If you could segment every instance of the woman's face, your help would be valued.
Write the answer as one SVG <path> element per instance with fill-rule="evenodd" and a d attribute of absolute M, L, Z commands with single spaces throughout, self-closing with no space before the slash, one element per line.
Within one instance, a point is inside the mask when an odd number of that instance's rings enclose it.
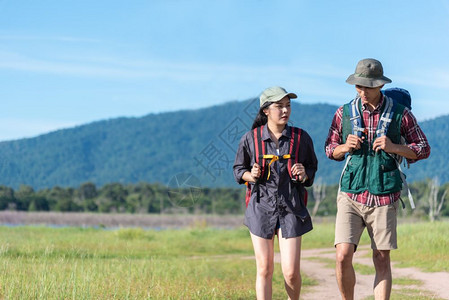
<path fill-rule="evenodd" d="M 270 122 L 276 125 L 286 125 L 288 122 L 291 113 L 290 98 L 286 96 L 277 102 L 273 103 L 267 108 L 264 111 L 268 118 L 268 122 Z"/>

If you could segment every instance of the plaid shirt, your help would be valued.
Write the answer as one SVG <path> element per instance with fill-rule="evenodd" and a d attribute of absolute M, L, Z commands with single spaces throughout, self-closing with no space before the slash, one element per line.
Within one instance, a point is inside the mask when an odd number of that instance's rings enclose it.
<path fill-rule="evenodd" d="M 417 156 L 416 160 L 407 159 L 408 163 L 413 163 L 419 160 L 427 158 L 430 154 L 430 148 L 427 139 L 410 110 L 406 108 L 403 115 L 400 129 L 401 135 L 407 140 L 407 145 Z M 333 159 L 333 153 L 336 147 L 342 144 L 342 121 L 343 105 L 335 112 L 325 145 L 325 153 L 328 158 Z M 368 206 L 380 206 L 392 204 L 399 199 L 401 192 L 384 195 L 373 195 L 367 190 L 359 194 L 354 194 L 348 193 L 349 197 L 353 200 Z M 372 144 L 377 126 L 381 113 L 381 108 L 384 100 L 383 97 L 373 112 L 370 112 L 364 104 L 362 106 L 363 123 L 368 130 L 367 138 L 369 143 Z M 345 160 L 343 158 L 338 160 Z"/>

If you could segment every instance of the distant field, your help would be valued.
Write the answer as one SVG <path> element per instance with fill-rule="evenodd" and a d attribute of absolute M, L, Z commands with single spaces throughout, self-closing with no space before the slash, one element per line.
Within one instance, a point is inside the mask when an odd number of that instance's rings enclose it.
<path fill-rule="evenodd" d="M 135 227 L 140 227 L 148 229 L 176 229 L 190 227 L 206 226 L 217 228 L 237 228 L 242 226 L 243 222 L 243 215 L 204 215 L 182 214 L 178 215 L 174 214 L 137 214 L 115 213 L 87 213 L 65 212 L 32 212 L 10 211 L 0 211 L 0 225 L 42 225 L 61 226 L 91 227 L 110 228 Z"/>
<path fill-rule="evenodd" d="M 0 226 L 0 299 L 181 299 L 254 299 L 255 262 L 247 258 L 253 255 L 249 234 L 246 228 L 218 229 L 208 227 L 208 222 L 198 219 L 184 229 L 148 230 L 137 228 L 110 229 L 73 227 L 53 228 L 42 226 Z M 401 249 L 393 252 L 393 260 L 400 261 L 402 265 L 412 265 L 434 271 L 449 271 L 449 255 L 447 249 L 449 242 L 449 222 L 404 224 L 399 227 L 399 245 Z M 331 247 L 333 239 L 333 221 L 316 222 L 314 231 L 303 238 L 304 248 Z M 274 282 L 274 299 L 285 298 L 280 266 L 276 266 Z M 304 288 L 314 284 L 310 279 L 304 278 Z M 363 243 L 368 243 L 365 235 Z"/>

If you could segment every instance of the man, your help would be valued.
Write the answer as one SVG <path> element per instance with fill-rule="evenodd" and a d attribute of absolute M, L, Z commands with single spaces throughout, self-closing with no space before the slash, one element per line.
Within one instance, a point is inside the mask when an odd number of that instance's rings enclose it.
<path fill-rule="evenodd" d="M 386 107 L 391 102 L 381 92 L 382 86 L 392 81 L 384 76 L 382 64 L 376 59 L 363 59 L 357 63 L 355 73 L 349 76 L 346 82 L 355 86 L 357 95 L 353 106 L 349 103 L 339 108 L 334 116 L 325 145 L 326 155 L 331 159 L 342 161 L 348 153 L 349 159 L 344 168 L 340 181 L 340 189 L 337 196 L 337 212 L 335 237 L 336 257 L 336 272 L 337 282 L 343 299 L 354 299 L 355 275 L 352 260 L 364 228 L 366 227 L 370 236 L 373 259 L 376 273 L 374 285 L 375 299 L 389 299 L 391 291 L 392 281 L 390 258 L 390 249 L 397 249 L 396 231 L 398 202 L 402 187 L 401 175 L 394 156 L 402 156 L 410 163 L 427 158 L 430 154 L 430 147 L 425 136 L 410 110 L 399 104 L 394 103 L 390 123 L 385 136 L 380 130 L 380 118 Z M 353 108 L 360 109 L 359 126 L 355 126 Z M 401 137 L 405 138 L 406 144 L 401 143 Z"/>

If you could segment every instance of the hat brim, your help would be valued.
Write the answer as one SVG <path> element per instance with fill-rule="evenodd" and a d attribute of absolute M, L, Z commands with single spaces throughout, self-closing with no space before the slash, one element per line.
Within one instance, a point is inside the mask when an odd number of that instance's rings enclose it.
<path fill-rule="evenodd" d="M 289 97 L 289 99 L 293 99 L 298 98 L 296 94 L 294 93 L 290 93 L 286 92 L 288 93 L 283 93 L 273 96 L 266 98 L 262 101 L 262 96 L 260 99 L 260 107 L 261 107 L 266 103 L 275 103 L 281 100 L 285 97 Z"/>
<path fill-rule="evenodd" d="M 277 102 L 281 100 L 285 97 L 287 96 L 291 99 L 293 99 L 297 98 L 297 95 L 294 93 L 287 93 L 278 95 L 277 96 L 270 99 L 270 102 Z"/>
<path fill-rule="evenodd" d="M 354 85 L 358 85 L 366 87 L 370 87 L 373 88 L 381 86 L 388 83 L 389 83 L 393 82 L 388 78 L 384 76 L 380 78 L 378 78 L 372 79 L 374 78 L 360 77 L 353 74 L 347 78 L 346 82 L 349 84 Z"/>

